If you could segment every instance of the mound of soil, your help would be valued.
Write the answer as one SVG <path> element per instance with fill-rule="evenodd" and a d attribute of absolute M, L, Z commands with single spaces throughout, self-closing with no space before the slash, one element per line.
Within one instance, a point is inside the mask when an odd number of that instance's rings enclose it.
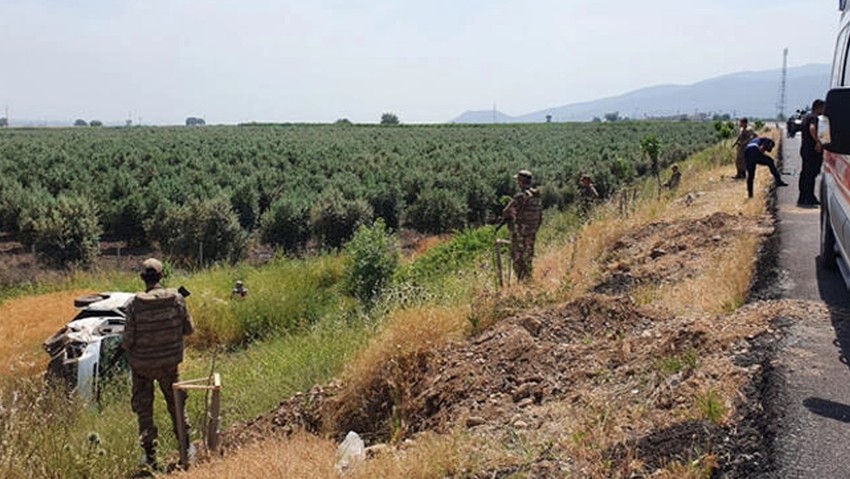
<path fill-rule="evenodd" d="M 462 421 L 472 424 L 510 422 L 517 409 L 565 397 L 575 385 L 606 370 L 620 366 L 619 355 L 612 353 L 609 343 L 623 337 L 640 336 L 656 320 L 651 314 L 638 308 L 627 299 L 620 297 L 590 296 L 555 309 L 531 311 L 503 321 L 467 343 L 446 348 L 430 360 L 424 374 L 412 381 L 412 404 L 407 408 L 411 431 L 430 429 L 444 430 Z"/>
<path fill-rule="evenodd" d="M 625 236 L 616 242 L 602 255 L 605 265 L 603 277 L 594 290 L 599 293 L 610 294 L 627 294 L 637 287 L 651 284 L 668 283 L 677 283 L 698 274 L 698 266 L 720 248 L 727 246 L 743 232 L 748 232 L 753 228 L 751 219 L 719 212 L 703 218 L 680 221 L 651 223 Z"/>
<path fill-rule="evenodd" d="M 678 317 L 658 309 L 637 306 L 628 294 L 637 286 L 676 282 L 698 275 L 717 252 L 745 234 L 763 234 L 769 227 L 740 216 L 717 213 L 703 218 L 649 224 L 622 237 L 599 259 L 604 273 L 594 292 L 570 303 L 521 312 L 464 341 L 388 361 L 357 394 L 358 400 L 352 402 L 351 391 L 338 382 L 283 401 L 275 411 L 226 431 L 222 440 L 226 450 L 276 434 L 288 435 L 299 429 L 340 438 L 353 429 L 371 444 L 413 437 L 424 431 L 447 432 L 461 426 L 488 435 L 535 431 L 563 436 L 523 464 L 487 471 L 478 477 L 506 477 L 522 472 L 530 477 L 579 476 L 587 474 L 572 462 L 569 426 L 582 435 L 582 427 L 594 427 L 593 408 L 603 408 L 616 422 L 616 433 L 606 433 L 589 463 L 608 464 L 609 471 L 629 471 L 626 475 L 646 476 L 673 463 L 692 465 L 696 461 L 719 477 L 748 477 L 769 470 L 771 423 L 767 411 L 775 394 L 771 360 L 785 328 L 806 312 L 782 315 L 793 308 L 782 302 L 755 303 L 726 316 L 711 318 Z M 698 400 L 710 391 L 724 399 L 719 417 L 699 417 Z M 576 412 L 567 422 L 553 411 L 562 406 Z M 636 422 L 630 414 L 641 415 Z"/>

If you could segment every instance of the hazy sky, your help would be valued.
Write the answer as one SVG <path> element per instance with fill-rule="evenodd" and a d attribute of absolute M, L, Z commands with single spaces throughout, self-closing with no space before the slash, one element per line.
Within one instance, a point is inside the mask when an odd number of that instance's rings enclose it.
<path fill-rule="evenodd" d="M 376 122 L 384 111 L 394 112 L 406 123 L 448 121 L 468 109 L 492 109 L 518 115 L 546 108 L 623 93 L 641 87 L 664 83 L 691 83 L 730 72 L 780 68 L 783 47 L 790 47 L 789 66 L 830 62 L 839 18 L 835 0 L 421 0 L 416 2 L 403 0 L 0 0 L 0 115 L 7 104 L 11 119 L 60 120 L 79 118 L 113 121 L 142 118 L 143 123 L 176 124 L 191 116 L 204 116 L 209 124 L 254 121 L 330 122 L 345 117 L 357 122 Z"/>

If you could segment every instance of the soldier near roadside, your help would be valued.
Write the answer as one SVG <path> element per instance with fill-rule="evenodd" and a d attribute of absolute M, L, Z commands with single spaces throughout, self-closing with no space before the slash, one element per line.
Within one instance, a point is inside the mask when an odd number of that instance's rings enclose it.
<path fill-rule="evenodd" d="M 600 199 L 600 195 L 589 175 L 582 175 L 579 181 L 580 209 L 583 216 L 587 216 L 595 203 Z"/>
<path fill-rule="evenodd" d="M 503 217 L 511 233 L 511 256 L 514 270 L 518 280 L 528 280 L 531 276 L 532 262 L 534 254 L 534 246 L 537 232 L 542 221 L 542 213 L 543 207 L 541 195 L 537 189 L 532 187 L 532 173 L 527 170 L 520 170 L 515 177 L 520 190 L 511 200 L 503 211 Z"/>
<path fill-rule="evenodd" d="M 732 178 L 737 179 L 746 179 L 747 175 L 747 170 L 745 156 L 744 152 L 747 146 L 757 135 L 753 130 L 748 127 L 748 118 L 741 118 L 739 122 L 740 131 L 733 145 L 737 149 L 736 164 L 737 174 Z"/>
<path fill-rule="evenodd" d="M 663 186 L 671 190 L 676 190 L 680 184 L 681 178 L 681 173 L 679 170 L 678 165 L 674 164 L 671 167 L 671 177 Z"/>
<path fill-rule="evenodd" d="M 132 410 L 137 414 L 140 440 L 144 453 L 142 464 L 156 468 L 157 429 L 153 417 L 154 381 L 158 383 L 165 400 L 171 419 L 173 432 L 177 438 L 177 421 L 181 419 L 186 427 L 184 446 L 189 451 L 188 436 L 188 425 L 184 409 L 177 412 L 173 384 L 179 381 L 178 366 L 183 361 L 184 347 L 183 337 L 192 333 L 194 329 L 192 319 L 188 312 L 184 297 L 175 289 L 166 289 L 160 283 L 163 276 L 162 262 L 152 258 L 143 261 L 140 277 L 145 282 L 145 291 L 136 294 L 128 306 L 125 329 L 123 335 L 123 347 L 127 352 L 132 378 Z M 180 405 L 185 405 L 186 392 L 181 390 L 183 398 Z"/>

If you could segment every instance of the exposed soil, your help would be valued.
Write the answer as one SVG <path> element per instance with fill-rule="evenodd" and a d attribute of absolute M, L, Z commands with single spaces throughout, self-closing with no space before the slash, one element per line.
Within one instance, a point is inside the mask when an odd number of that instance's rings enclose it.
<path fill-rule="evenodd" d="M 659 222 L 650 224 L 616 242 L 608 251 L 604 259 L 606 263 L 604 277 L 595 288 L 596 292 L 608 294 L 627 294 L 637 287 L 652 284 L 667 283 L 674 284 L 693 277 L 698 274 L 699 259 L 707 257 L 729 245 L 739 233 L 753 228 L 752 219 L 721 212 L 703 218 L 671 222 Z"/>
<path fill-rule="evenodd" d="M 284 401 L 275 411 L 226 431 L 222 440 L 225 452 L 274 434 L 289 434 L 298 429 L 340 437 L 352 429 L 373 444 L 415 436 L 422 431 L 446 432 L 464 426 L 485 435 L 538 433 L 554 438 L 592 432 L 597 419 L 579 411 L 606 410 L 617 433 L 608 433 L 593 461 L 637 478 L 674 464 L 699 464 L 714 477 L 752 477 L 772 470 L 773 406 L 778 386 L 771 362 L 788 326 L 808 313 L 805 302 L 756 301 L 728 315 L 709 318 L 681 317 L 635 304 L 628 293 L 639 285 L 677 282 L 699 274 L 699 266 L 718 249 L 731 244 L 736 235 L 769 230 L 755 220 L 719 212 L 704 218 L 654 223 L 625 235 L 604 254 L 603 274 L 593 293 L 570 303 L 528 311 L 503 320 L 469 340 L 389 362 L 360 395 L 362 401 L 353 405 L 341 398 L 339 382 Z M 568 440 L 557 440 L 528 463 L 485 472 L 477 477 L 507 477 L 520 471 L 533 478 L 592 474 L 571 457 L 576 446 Z M 716 418 L 700 413 L 700 398 L 709 397 L 716 392 L 721 413 Z M 761 252 L 762 264 L 773 261 L 775 243 L 768 238 Z M 771 274 L 771 267 L 760 267 L 759 274 Z M 572 409 L 567 421 L 563 408 Z M 770 296 L 756 291 L 751 297 Z"/>

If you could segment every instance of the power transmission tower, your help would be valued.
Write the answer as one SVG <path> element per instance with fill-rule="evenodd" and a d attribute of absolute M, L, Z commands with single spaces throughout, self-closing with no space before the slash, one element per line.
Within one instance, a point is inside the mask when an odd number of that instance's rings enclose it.
<path fill-rule="evenodd" d="M 788 48 L 786 47 L 783 52 L 783 63 L 779 93 L 776 106 L 777 110 L 777 119 L 782 120 L 786 119 L 784 112 L 786 107 L 787 83 L 787 66 Z"/>

